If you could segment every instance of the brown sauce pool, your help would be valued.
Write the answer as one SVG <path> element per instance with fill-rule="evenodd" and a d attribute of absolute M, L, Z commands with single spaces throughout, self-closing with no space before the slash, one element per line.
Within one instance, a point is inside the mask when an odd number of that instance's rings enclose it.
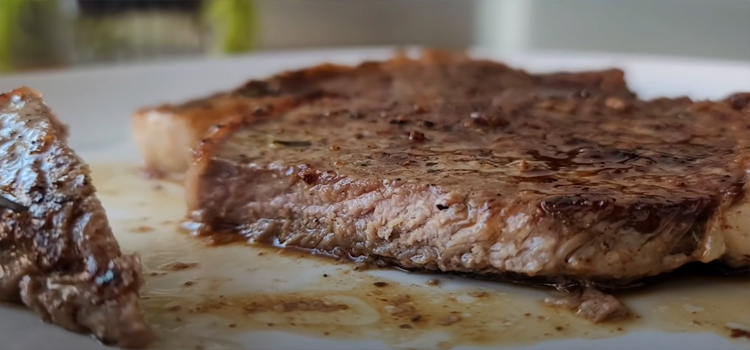
<path fill-rule="evenodd" d="M 147 280 L 142 292 L 142 302 L 149 321 L 162 338 L 155 348 L 172 347 L 191 349 L 235 349 L 244 346 L 271 347 L 264 344 L 301 338 L 287 346 L 303 344 L 318 348 L 325 347 L 325 341 L 365 341 L 368 347 L 408 349 L 416 348 L 447 349 L 466 346 L 487 347 L 521 347 L 545 342 L 578 339 L 604 339 L 641 331 L 659 331 L 673 333 L 711 333 L 721 336 L 729 345 L 740 349 L 750 347 L 750 277 L 686 277 L 619 294 L 620 298 L 636 315 L 625 320 L 603 324 L 593 324 L 566 311 L 542 306 L 541 300 L 550 294 L 549 290 L 503 283 L 471 280 L 455 276 L 424 275 L 391 270 L 356 270 L 355 265 L 276 248 L 234 244 L 216 246 L 179 232 L 178 223 L 185 213 L 182 189 L 174 183 L 142 179 L 131 164 L 92 164 L 94 180 L 123 250 L 140 252 Z"/>

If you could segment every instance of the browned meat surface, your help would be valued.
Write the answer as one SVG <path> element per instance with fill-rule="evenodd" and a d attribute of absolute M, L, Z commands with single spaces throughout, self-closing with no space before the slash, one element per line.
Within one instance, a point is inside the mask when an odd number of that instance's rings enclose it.
<path fill-rule="evenodd" d="M 95 194 L 87 166 L 66 144 L 66 130 L 45 104 L 37 93 L 27 88 L 21 88 L 0 96 L 0 182 L 2 189 L 0 236 L 0 301 L 23 303 L 34 311 L 46 322 L 51 322 L 71 331 L 91 334 L 105 343 L 128 348 L 142 348 L 149 344 L 153 336 L 140 313 L 138 304 L 139 290 L 142 280 L 138 256 L 122 255 L 109 226 L 106 214 Z"/>
<path fill-rule="evenodd" d="M 534 76 L 491 62 L 441 58 L 416 61 L 399 59 L 381 64 L 370 63 L 352 69 L 352 73 L 315 86 L 325 93 L 283 113 L 265 112 L 234 119 L 222 126 L 203 142 L 186 177 L 187 200 L 198 234 L 232 230 L 252 240 L 308 249 L 316 252 L 358 259 L 372 259 L 405 268 L 497 276 L 518 275 L 544 279 L 622 284 L 669 271 L 690 262 L 722 259 L 736 267 L 749 265 L 748 231 L 746 186 L 750 116 L 746 95 L 739 94 L 723 102 L 693 101 L 686 98 L 640 101 L 628 93 L 619 71 Z M 282 95 L 285 90 L 263 89 Z"/>
<path fill-rule="evenodd" d="M 182 177 L 192 159 L 192 152 L 211 127 L 239 116 L 264 114 L 272 112 L 277 114 L 311 98 L 319 98 L 318 94 L 321 90 L 316 86 L 351 72 L 351 68 L 332 65 L 326 65 L 312 71 L 300 71 L 281 74 L 263 82 L 253 81 L 229 92 L 216 94 L 206 98 L 197 99 L 176 105 L 164 105 L 151 108 L 143 108 L 135 113 L 132 120 L 133 131 L 136 144 L 145 160 L 146 169 L 156 176 Z"/>
<path fill-rule="evenodd" d="M 266 115 L 278 115 L 295 106 L 326 97 L 337 96 L 341 98 L 355 97 L 361 100 L 383 101 L 391 93 L 415 93 L 404 91 L 420 84 L 416 81 L 424 81 L 426 85 L 418 87 L 422 96 L 413 96 L 415 104 L 422 98 L 429 104 L 431 98 L 461 90 L 465 97 L 475 94 L 474 89 L 508 87 L 523 89 L 539 84 L 545 84 L 547 88 L 542 94 L 587 94 L 599 91 L 610 95 L 630 97 L 621 72 L 616 70 L 583 74 L 557 74 L 533 76 L 492 62 L 467 62 L 465 66 L 453 72 L 450 67 L 444 72 L 391 69 L 393 64 L 397 64 L 398 58 L 391 64 L 382 65 L 378 62 L 370 62 L 357 67 L 341 66 L 328 64 L 309 69 L 282 73 L 261 81 L 255 80 L 233 90 L 175 105 L 166 105 L 142 109 L 136 112 L 132 120 L 135 141 L 145 161 L 146 168 L 154 174 L 171 176 L 184 174 L 192 158 L 192 151 L 211 127 L 239 116 Z M 454 89 L 450 86 L 429 85 L 429 79 L 440 79 L 437 74 L 450 74 L 454 84 L 462 84 Z M 487 73 L 498 80 L 485 82 L 486 86 L 474 86 L 473 81 Z M 442 59 L 440 52 L 424 56 L 423 61 L 427 62 Z"/>

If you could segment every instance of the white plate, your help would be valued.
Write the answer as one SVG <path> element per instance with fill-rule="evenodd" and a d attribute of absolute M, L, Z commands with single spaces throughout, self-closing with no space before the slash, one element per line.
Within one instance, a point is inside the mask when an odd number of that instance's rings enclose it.
<path fill-rule="evenodd" d="M 184 213 L 178 186 L 166 185 L 166 194 L 154 195 L 149 189 L 153 184 L 139 180 L 120 167 L 124 163 L 137 164 L 138 156 L 130 141 L 129 116 L 136 108 L 167 102 L 178 102 L 236 86 L 250 78 L 260 78 L 279 71 L 324 62 L 355 63 L 363 60 L 388 58 L 390 49 L 369 48 L 365 49 L 331 50 L 259 54 L 220 60 L 201 59 L 126 66 L 107 66 L 57 72 L 2 76 L 0 80 L 0 90 L 5 91 L 24 85 L 39 90 L 58 116 L 72 127 L 72 146 L 93 165 L 95 182 L 124 249 L 128 251 L 138 250 L 147 262 L 151 253 L 165 261 L 177 258 L 202 262 L 201 270 L 191 277 L 188 272 L 180 278 L 207 278 L 221 273 L 217 262 L 221 259 L 199 250 L 189 257 L 175 257 L 179 252 L 170 249 L 167 243 L 189 247 L 193 241 L 174 232 L 137 234 L 134 228 L 145 223 L 161 230 L 170 230 L 153 220 L 178 220 Z M 476 51 L 476 55 L 499 59 L 530 71 L 575 70 L 616 67 L 625 69 L 630 86 L 642 97 L 687 95 L 694 98 L 720 98 L 737 91 L 750 91 L 750 66 L 745 62 L 699 61 L 689 59 L 553 52 L 542 52 L 526 55 L 508 55 Z M 572 339 L 523 345 L 530 349 L 618 349 L 622 348 L 747 349 L 750 342 L 734 341 L 709 333 L 668 333 L 642 330 L 604 339 Z M 0 306 L 0 346 L 3 350 L 38 349 L 97 349 L 103 347 L 89 338 L 69 333 L 41 323 L 34 315 L 19 308 Z M 228 346 L 250 349 L 379 349 L 411 347 L 408 343 L 387 345 L 378 339 L 338 340 L 292 333 L 256 330 L 233 336 Z M 252 278 L 236 277 L 234 287 L 257 291 L 301 288 L 312 275 L 319 276 L 324 270 L 336 275 L 349 266 L 291 260 L 278 277 L 250 268 Z M 376 275 L 405 282 L 424 281 L 427 277 L 392 271 L 376 271 Z M 458 279 L 447 282 L 441 289 L 459 288 L 474 283 Z M 203 347 L 209 350 L 213 344 L 204 337 Z M 419 347 L 438 344 L 415 342 L 412 346 Z M 479 283 L 486 288 L 511 288 Z M 260 285 L 265 277 L 271 286 Z M 150 285 L 157 292 L 161 287 Z M 275 264 L 283 258 L 274 257 Z M 181 347 L 194 345 L 184 342 Z M 174 205 L 158 206 L 168 202 Z M 116 188 L 128 188 L 118 192 Z"/>

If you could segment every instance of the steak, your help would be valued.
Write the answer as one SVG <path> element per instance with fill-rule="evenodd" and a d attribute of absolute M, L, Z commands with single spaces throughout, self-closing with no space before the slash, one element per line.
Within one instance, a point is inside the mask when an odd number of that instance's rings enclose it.
<path fill-rule="evenodd" d="M 360 65 L 339 85 L 319 85 L 324 96 L 283 112 L 245 115 L 219 126 L 203 141 L 186 176 L 187 201 L 197 234 L 233 231 L 252 240 L 342 257 L 368 259 L 403 268 L 493 276 L 522 276 L 546 280 L 621 285 L 672 270 L 691 262 L 721 261 L 735 267 L 747 266 L 750 261 L 747 184 L 750 125 L 749 94 L 737 94 L 723 101 L 693 101 L 687 98 L 640 100 L 626 89 L 621 74 L 592 72 L 579 74 L 532 75 L 491 62 L 441 57 L 424 60 L 396 59 L 385 63 Z"/>
<path fill-rule="evenodd" d="M 20 88 L 0 96 L 0 181 L 2 188 L 0 238 L 0 301 L 23 303 L 39 315 L 44 321 L 53 323 L 71 331 L 91 334 L 104 343 L 129 348 L 142 348 L 149 344 L 154 336 L 140 313 L 138 298 L 142 279 L 139 257 L 132 255 L 122 255 L 90 178 L 88 166 L 66 145 L 67 130 L 44 103 L 39 94 L 29 88 Z"/>
<path fill-rule="evenodd" d="M 140 109 L 133 115 L 132 122 L 135 141 L 144 159 L 147 170 L 157 176 L 180 177 L 187 170 L 192 158 L 192 152 L 212 126 L 246 115 L 278 115 L 288 110 L 328 96 L 343 98 L 355 98 L 361 101 L 390 99 L 389 94 L 414 94 L 418 92 L 408 83 L 412 78 L 426 85 L 418 87 L 422 96 L 402 97 L 417 99 L 429 99 L 459 91 L 469 96 L 477 89 L 526 88 L 542 85 L 546 88 L 539 93 L 554 94 L 601 93 L 614 96 L 629 97 L 634 96 L 627 88 L 621 71 L 615 70 L 571 74 L 563 73 L 531 75 L 495 62 L 485 61 L 467 61 L 453 67 L 443 66 L 444 72 L 436 71 L 407 69 L 398 63 L 404 61 L 398 57 L 388 62 L 368 62 L 354 67 L 330 64 L 278 74 L 263 80 L 253 80 L 233 90 L 195 99 L 179 104 L 168 104 Z M 439 52 L 430 51 L 420 60 L 425 63 L 456 58 Z M 441 74 L 450 75 L 453 84 L 461 84 L 455 88 L 443 85 Z M 475 86 L 474 82 L 487 73 L 495 81 L 486 78 L 485 86 Z"/>

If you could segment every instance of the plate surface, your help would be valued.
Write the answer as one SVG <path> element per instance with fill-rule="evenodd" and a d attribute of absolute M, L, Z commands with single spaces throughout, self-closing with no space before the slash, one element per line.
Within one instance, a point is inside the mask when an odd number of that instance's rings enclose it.
<path fill-rule="evenodd" d="M 149 193 L 148 183 L 138 180 L 124 164 L 138 164 L 139 160 L 131 141 L 129 117 L 136 108 L 167 102 L 178 102 L 236 86 L 251 78 L 260 78 L 280 71 L 325 62 L 350 63 L 390 57 L 391 50 L 383 48 L 268 53 L 225 59 L 206 59 L 123 66 L 106 66 L 57 72 L 1 76 L 0 92 L 24 85 L 41 91 L 46 101 L 61 119 L 72 127 L 72 146 L 93 166 L 95 182 L 125 251 L 140 251 L 147 263 L 149 251 L 166 262 L 178 252 L 169 250 L 175 245 L 190 246 L 189 237 L 177 238 L 173 232 L 156 239 L 161 232 L 145 235 L 134 234 L 144 223 L 167 231 L 154 220 L 178 220 L 183 214 L 179 188 L 169 186 L 158 196 Z M 533 72 L 621 67 L 626 71 L 628 83 L 642 98 L 686 95 L 693 98 L 720 98 L 737 91 L 750 91 L 750 66 L 746 62 L 698 61 L 690 59 L 552 52 L 516 55 L 477 51 L 476 55 L 500 60 Z M 603 339 L 571 339 L 523 345 L 529 349 L 620 349 L 624 348 L 747 349 L 750 342 L 735 342 L 711 333 L 667 333 L 651 331 L 639 331 Z M 99 349 L 104 347 L 89 338 L 69 333 L 42 323 L 32 314 L 20 308 L 0 306 L 0 347 L 4 350 L 37 349 Z M 201 348 L 290 349 L 378 349 L 420 347 L 440 347 L 438 343 L 389 344 L 374 340 L 338 340 L 277 331 L 255 331 L 234 335 L 231 340 L 203 338 Z M 269 290 L 293 290 L 305 284 L 308 275 L 348 268 L 331 264 L 308 262 L 289 266 L 282 271 L 285 282 L 271 286 Z M 393 271 L 377 271 L 387 278 L 411 283 L 428 278 Z M 254 273 L 254 280 L 242 280 L 239 287 L 261 292 L 267 288 L 254 282 L 266 278 Z M 208 263 L 190 279 L 217 274 L 224 267 Z M 198 253 L 191 260 L 220 261 L 209 253 Z M 164 348 L 193 348 L 192 343 L 159 345 Z M 458 280 L 447 283 L 444 288 L 457 288 L 469 282 Z M 168 291 L 158 286 L 146 286 L 156 291 Z M 160 202 L 175 204 L 156 208 Z"/>

